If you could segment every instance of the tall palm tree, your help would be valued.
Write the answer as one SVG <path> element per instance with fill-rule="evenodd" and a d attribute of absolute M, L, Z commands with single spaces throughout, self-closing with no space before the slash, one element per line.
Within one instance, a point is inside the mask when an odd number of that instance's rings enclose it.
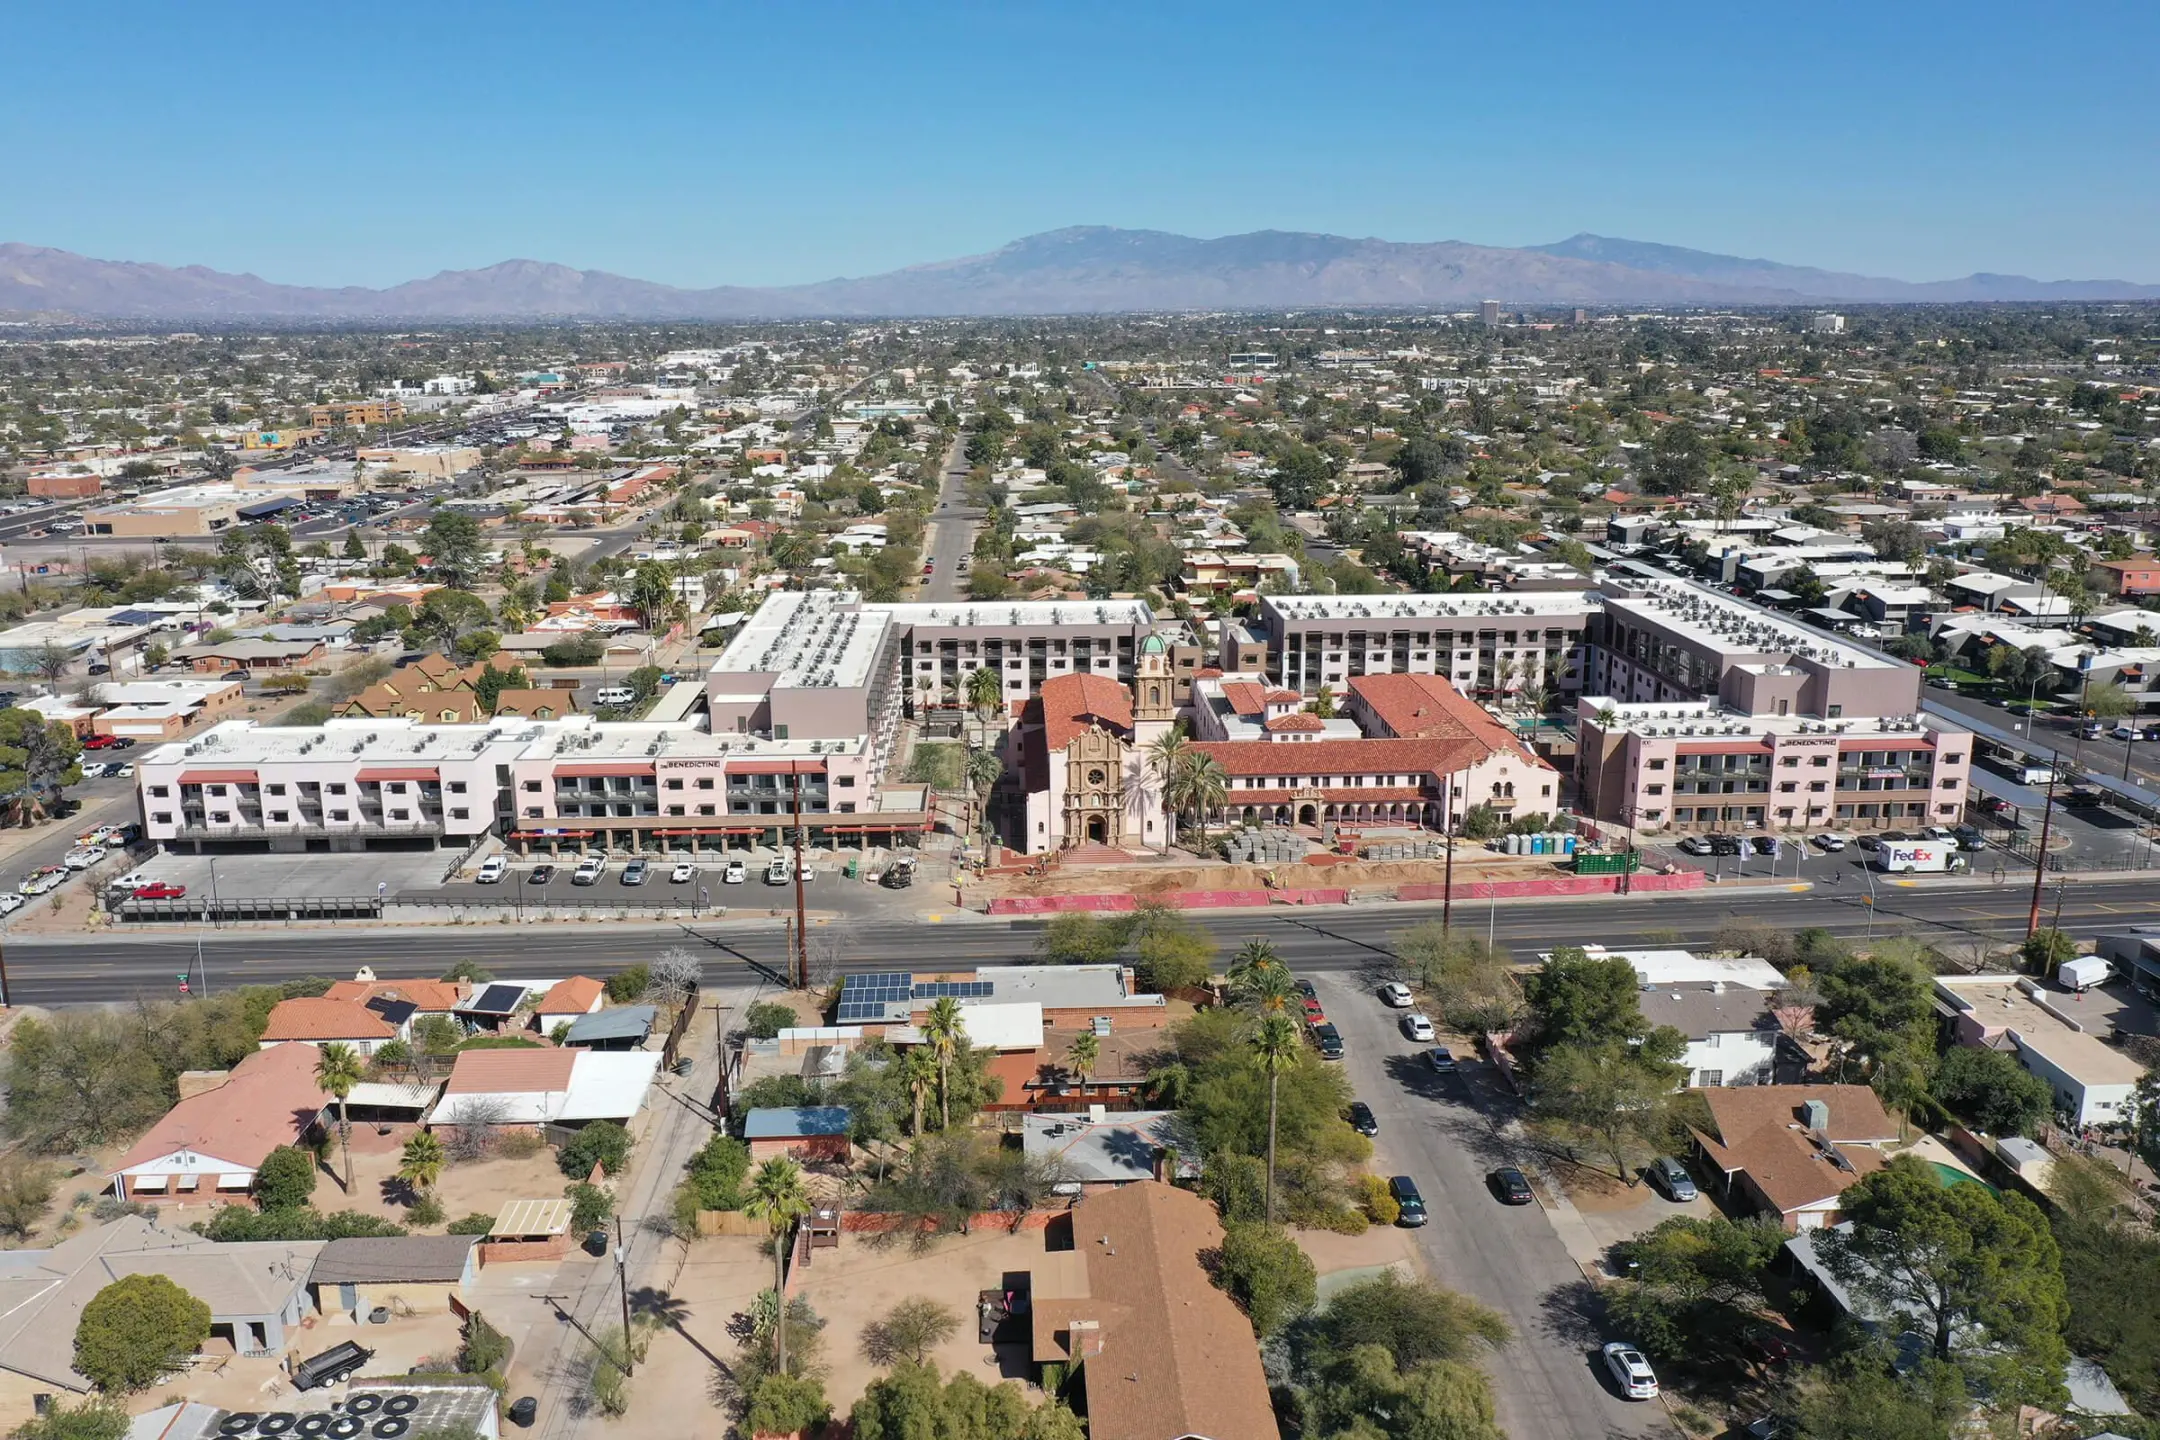
<path fill-rule="evenodd" d="M 927 1095 L 938 1079 L 938 1068 L 935 1058 L 926 1046 L 914 1046 L 907 1049 L 900 1062 L 900 1074 L 911 1094 L 913 1105 L 913 1125 L 910 1133 L 919 1136 L 923 1129 L 923 1114 Z"/>
<path fill-rule="evenodd" d="M 949 996 L 937 998 L 930 1008 L 921 1029 L 926 1043 L 937 1061 L 941 1129 L 950 1128 L 950 1066 L 964 1041 L 964 1031 L 961 1010 L 956 1000 Z"/>
<path fill-rule="evenodd" d="M 1207 845 L 1209 812 L 1225 806 L 1228 796 L 1228 776 L 1217 759 L 1208 755 L 1199 755 L 1187 766 L 1185 788 L 1186 799 L 1195 813 L 1200 832 L 1200 847 L 1204 851 Z"/>
<path fill-rule="evenodd" d="M 786 1374 L 786 1299 L 784 1291 L 786 1237 L 795 1221 L 810 1211 L 812 1204 L 799 1164 L 782 1156 L 763 1163 L 751 1177 L 742 1209 L 750 1218 L 766 1223 L 772 1236 L 775 1271 L 775 1325 L 777 1372 Z"/>
<path fill-rule="evenodd" d="M 975 812 L 974 829 L 985 828 L 989 794 L 1003 773 L 1003 763 L 996 754 L 987 748 L 975 748 L 968 751 L 964 764 L 964 775 Z"/>
<path fill-rule="evenodd" d="M 1230 980 L 1237 982 L 1255 971 L 1282 964 L 1278 951 L 1272 943 L 1260 937 L 1251 937 L 1241 945 L 1234 955 L 1228 973 Z"/>
<path fill-rule="evenodd" d="M 1278 961 L 1270 961 L 1250 968 L 1233 981 L 1233 992 L 1242 1003 L 1248 1004 L 1263 1015 L 1287 1013 L 1298 992 L 1295 980 L 1287 968 Z"/>
<path fill-rule="evenodd" d="M 352 1046 L 342 1042 L 329 1042 L 320 1047 L 315 1075 L 318 1085 L 337 1100 L 338 1119 L 344 1162 L 344 1188 L 349 1192 L 351 1187 L 350 1130 L 347 1108 L 347 1099 L 352 1090 L 364 1077 L 365 1065 Z"/>
<path fill-rule="evenodd" d="M 1099 1038 L 1091 1032 L 1084 1032 L 1077 1035 L 1068 1046 L 1067 1059 L 1084 1093 L 1100 1059 Z"/>
<path fill-rule="evenodd" d="M 1183 784 L 1190 755 L 1184 722 L 1180 721 L 1149 744 L 1145 763 L 1161 792 L 1166 829 L 1164 853 L 1175 840 L 1174 822 L 1183 805 Z"/>
<path fill-rule="evenodd" d="M 1278 1086 L 1280 1072 L 1295 1061 L 1300 1043 L 1297 1025 L 1285 1014 L 1275 1013 L 1265 1016 L 1254 1036 L 1253 1044 L 1268 1078 L 1268 1136 L 1264 1201 L 1264 1217 L 1267 1223 L 1273 1224 L 1273 1195 L 1275 1183 Z"/>
<path fill-rule="evenodd" d="M 424 1191 L 433 1190 L 447 1164 L 447 1156 L 442 1141 L 432 1132 L 423 1131 L 413 1134 L 403 1145 L 397 1174 L 417 1190 Z"/>
<path fill-rule="evenodd" d="M 964 693 L 968 704 L 974 707 L 980 724 L 986 726 L 1004 702 L 1004 683 L 999 673 L 985 666 L 977 668 L 968 674 L 964 683 Z"/>

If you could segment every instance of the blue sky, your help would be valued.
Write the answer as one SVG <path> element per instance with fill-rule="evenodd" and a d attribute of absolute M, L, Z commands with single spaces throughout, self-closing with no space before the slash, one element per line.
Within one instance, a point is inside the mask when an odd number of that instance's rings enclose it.
<path fill-rule="evenodd" d="M 1112 224 L 1210 236 L 1266 228 L 1513 245 L 1591 232 L 1916 279 L 1989 271 L 2160 282 L 2160 86 L 2152 79 L 2160 6 L 2094 0 L 2056 6 L 1881 0 L 1866 5 L 1365 3 L 934 3 L 492 3 L 58 5 L 13 6 L 0 65 L 0 237 L 116 258 L 252 271 L 287 283 L 383 283 L 521 256 L 688 285 L 791 283 L 953 257 L 1064 224 Z"/>

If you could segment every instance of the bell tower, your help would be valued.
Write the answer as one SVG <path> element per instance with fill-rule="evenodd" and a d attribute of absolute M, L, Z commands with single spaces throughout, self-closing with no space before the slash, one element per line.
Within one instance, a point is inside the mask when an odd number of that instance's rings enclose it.
<path fill-rule="evenodd" d="M 1133 714 L 1136 728 L 1154 722 L 1166 725 L 1174 721 L 1176 712 L 1175 683 L 1165 642 L 1159 635 L 1151 633 L 1142 641 L 1135 667 Z"/>

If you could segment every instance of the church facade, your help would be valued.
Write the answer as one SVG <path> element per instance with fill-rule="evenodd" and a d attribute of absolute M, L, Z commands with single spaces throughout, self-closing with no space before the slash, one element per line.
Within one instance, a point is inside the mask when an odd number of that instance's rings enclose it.
<path fill-rule="evenodd" d="M 1089 843 L 1130 851 L 1162 848 L 1168 836 L 1160 786 L 1148 765 L 1148 747 L 1176 724 L 1175 682 L 1165 645 L 1151 635 L 1141 645 L 1131 689 L 1104 675 L 1075 674 L 1050 677 L 1024 708 L 1012 742 L 1025 793 L 1024 834 L 1012 838 L 1026 853 L 1039 854 Z"/>

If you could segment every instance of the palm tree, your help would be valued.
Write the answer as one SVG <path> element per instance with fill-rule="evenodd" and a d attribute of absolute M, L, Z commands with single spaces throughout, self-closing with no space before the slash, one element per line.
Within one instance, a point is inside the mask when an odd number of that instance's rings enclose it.
<path fill-rule="evenodd" d="M 1003 764 L 997 755 L 987 748 L 975 748 L 968 751 L 964 764 L 964 775 L 976 813 L 974 828 L 986 828 L 987 802 L 990 792 L 1003 773 Z"/>
<path fill-rule="evenodd" d="M 941 1129 L 950 1128 L 949 1085 L 950 1064 L 964 1042 L 964 1031 L 961 1011 L 956 1000 L 949 996 L 937 998 L 930 1008 L 921 1029 L 926 1042 L 937 1062 L 941 1123 Z"/>
<path fill-rule="evenodd" d="M 1210 755 L 1199 755 L 1188 765 L 1185 780 L 1185 796 L 1195 813 L 1200 832 L 1200 849 L 1205 852 L 1208 836 L 1207 826 L 1209 813 L 1225 805 L 1228 797 L 1228 778 L 1220 763 Z"/>
<path fill-rule="evenodd" d="M 786 1238 L 794 1222 L 811 1210 L 812 1204 L 799 1164 L 782 1156 L 763 1163 L 751 1178 L 742 1210 L 753 1219 L 765 1222 L 771 1232 L 775 1265 L 775 1324 L 777 1371 L 786 1374 L 786 1300 L 784 1289 Z"/>
<path fill-rule="evenodd" d="M 1264 1218 L 1268 1224 L 1273 1224 L 1273 1195 L 1275 1179 L 1278 1084 L 1280 1072 L 1295 1060 L 1300 1042 L 1298 1027 L 1286 1014 L 1273 1013 L 1263 1019 L 1252 1041 L 1268 1078 L 1268 1138 L 1264 1200 Z"/>
<path fill-rule="evenodd" d="M 987 667 L 979 667 L 968 674 L 964 683 L 964 694 L 968 704 L 975 708 L 980 725 L 986 726 L 1004 702 L 1004 683 L 999 673 Z"/>
<path fill-rule="evenodd" d="M 1170 1061 L 1150 1071 L 1145 1080 L 1145 1091 L 1150 1103 L 1168 1109 L 1180 1108 L 1191 1087 L 1191 1072 L 1182 1062 Z"/>
<path fill-rule="evenodd" d="M 316 1083 L 337 1100 L 339 1130 L 344 1156 L 344 1188 L 349 1192 L 351 1187 L 350 1132 L 346 1098 L 365 1075 L 365 1065 L 353 1047 L 343 1042 L 331 1042 L 321 1045 L 315 1072 Z"/>
<path fill-rule="evenodd" d="M 447 1158 L 442 1141 L 432 1132 L 422 1131 L 414 1134 L 404 1143 L 397 1175 L 419 1191 L 432 1190 L 446 1166 Z"/>
<path fill-rule="evenodd" d="M 1228 974 L 1234 984 L 1259 969 L 1282 966 L 1278 950 L 1272 943 L 1260 937 L 1252 937 L 1243 943 L 1233 957 Z"/>
<path fill-rule="evenodd" d="M 1298 993 L 1294 976 L 1278 961 L 1270 961 L 1250 968 L 1233 981 L 1233 990 L 1240 1001 L 1250 1005 L 1264 1016 L 1285 1013 Z"/>
<path fill-rule="evenodd" d="M 1181 810 L 1183 802 L 1183 784 L 1190 754 L 1184 724 L 1180 721 L 1149 744 L 1146 760 L 1147 767 L 1161 791 L 1166 825 L 1164 854 L 1174 841 L 1174 818 Z"/>
<path fill-rule="evenodd" d="M 913 1046 L 906 1051 L 900 1062 L 900 1075 L 910 1091 L 913 1103 L 913 1125 L 910 1134 L 921 1135 L 923 1127 L 923 1114 L 927 1093 L 938 1081 L 938 1069 L 935 1058 L 926 1046 Z"/>
<path fill-rule="evenodd" d="M 1076 1076 L 1084 1093 L 1100 1059 L 1100 1047 L 1098 1038 L 1093 1032 L 1082 1032 L 1071 1041 L 1067 1053 L 1068 1063 Z"/>

